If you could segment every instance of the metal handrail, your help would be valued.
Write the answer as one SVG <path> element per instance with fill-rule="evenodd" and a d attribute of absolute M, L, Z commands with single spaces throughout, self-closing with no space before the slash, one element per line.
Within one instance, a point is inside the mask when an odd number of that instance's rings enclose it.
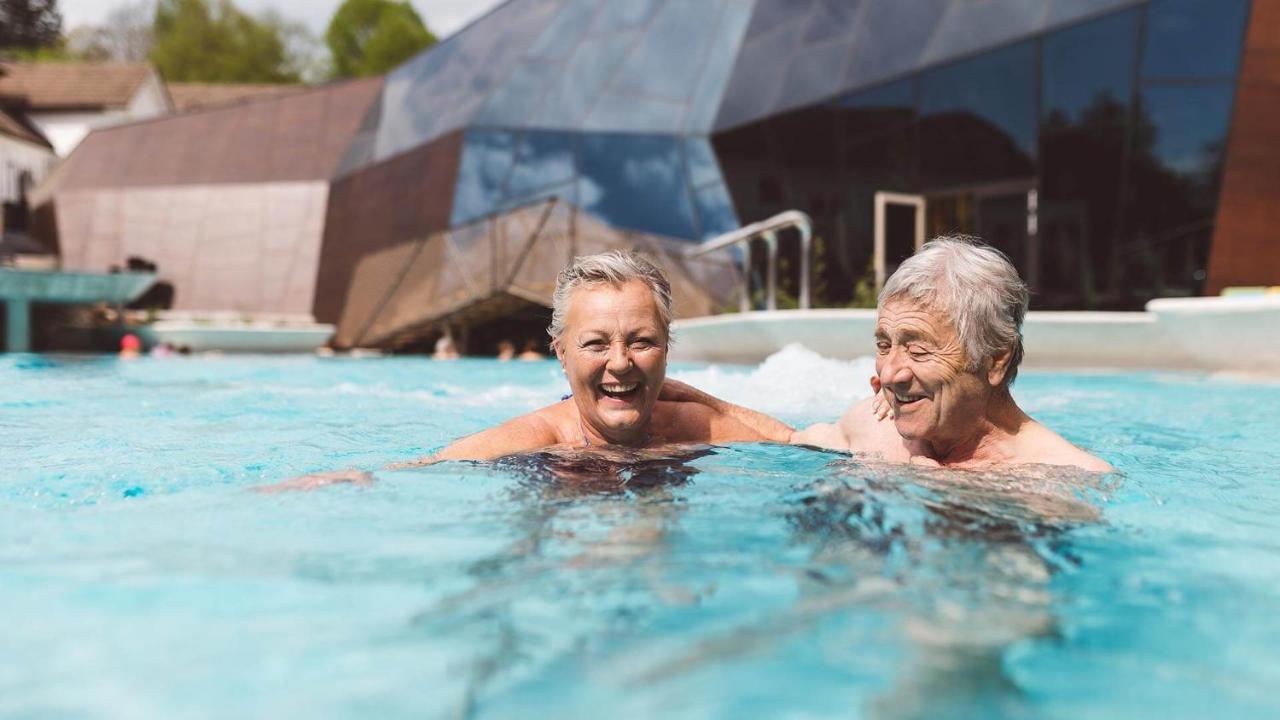
<path fill-rule="evenodd" d="M 812 234 L 810 217 L 805 213 L 797 210 L 789 210 L 769 218 L 707 240 L 685 251 L 686 257 L 693 258 L 734 246 L 742 246 L 746 252 L 744 266 L 749 263 L 751 242 L 764 239 L 768 251 L 766 287 L 766 306 L 768 310 L 777 310 L 776 288 L 777 250 L 777 232 L 792 227 L 798 230 L 801 247 L 800 260 L 800 282 L 799 305 L 800 309 L 810 309 L 810 262 Z M 741 312 L 750 311 L 750 271 L 744 271 L 744 285 L 740 305 Z"/>

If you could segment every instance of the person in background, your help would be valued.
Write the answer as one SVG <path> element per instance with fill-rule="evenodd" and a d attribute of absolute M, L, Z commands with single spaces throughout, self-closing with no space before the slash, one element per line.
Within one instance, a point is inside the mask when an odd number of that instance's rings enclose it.
<path fill-rule="evenodd" d="M 436 342 L 432 356 L 433 360 L 457 360 L 460 356 L 450 331 L 447 330 Z"/>
<path fill-rule="evenodd" d="M 498 342 L 496 359 L 500 361 L 511 361 L 515 356 L 515 346 L 510 340 L 504 339 Z"/>
<path fill-rule="evenodd" d="M 540 352 L 537 341 L 529 338 L 526 342 L 521 353 L 518 355 L 517 359 L 523 361 L 535 361 L 545 359 L 545 355 Z"/>

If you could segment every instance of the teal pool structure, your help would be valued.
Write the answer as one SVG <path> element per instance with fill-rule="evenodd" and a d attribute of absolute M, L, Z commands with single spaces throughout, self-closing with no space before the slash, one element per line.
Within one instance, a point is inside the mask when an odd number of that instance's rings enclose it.
<path fill-rule="evenodd" d="M 454 438 L 558 399 L 567 386 L 555 362 L 434 361 L 418 358 L 211 357 L 116 358 L 0 355 L 0 618 L 0 717 L 615 718 L 1280 718 L 1280 384 L 1161 373 L 1023 373 L 1014 394 L 1032 415 L 1113 463 L 1121 473 L 1087 481 L 1064 472 L 985 474 L 889 467 L 835 453 L 760 444 L 685 449 L 667 456 L 579 460 L 534 455 L 487 464 L 457 463 L 375 473 L 376 482 L 269 496 L 250 489 L 304 473 L 349 467 L 372 468 L 429 453 Z M 756 367 L 678 365 L 670 374 L 798 425 L 831 418 L 866 389 L 870 361 L 836 362 L 791 347 Z"/>

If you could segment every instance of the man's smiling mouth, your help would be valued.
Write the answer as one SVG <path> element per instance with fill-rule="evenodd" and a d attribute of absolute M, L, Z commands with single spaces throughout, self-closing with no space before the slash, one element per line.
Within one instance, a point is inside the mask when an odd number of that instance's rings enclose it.
<path fill-rule="evenodd" d="M 900 406 L 910 405 L 924 398 L 922 395 L 911 395 L 899 393 L 895 391 L 892 394 L 895 399 Z"/>

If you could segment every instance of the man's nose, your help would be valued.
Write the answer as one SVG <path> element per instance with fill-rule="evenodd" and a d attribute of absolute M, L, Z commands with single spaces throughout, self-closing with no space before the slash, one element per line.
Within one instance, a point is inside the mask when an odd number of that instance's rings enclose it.
<path fill-rule="evenodd" d="M 881 384 L 887 386 L 909 384 L 913 378 L 911 371 L 901 351 L 895 349 L 890 351 L 884 359 L 878 371 Z"/>

